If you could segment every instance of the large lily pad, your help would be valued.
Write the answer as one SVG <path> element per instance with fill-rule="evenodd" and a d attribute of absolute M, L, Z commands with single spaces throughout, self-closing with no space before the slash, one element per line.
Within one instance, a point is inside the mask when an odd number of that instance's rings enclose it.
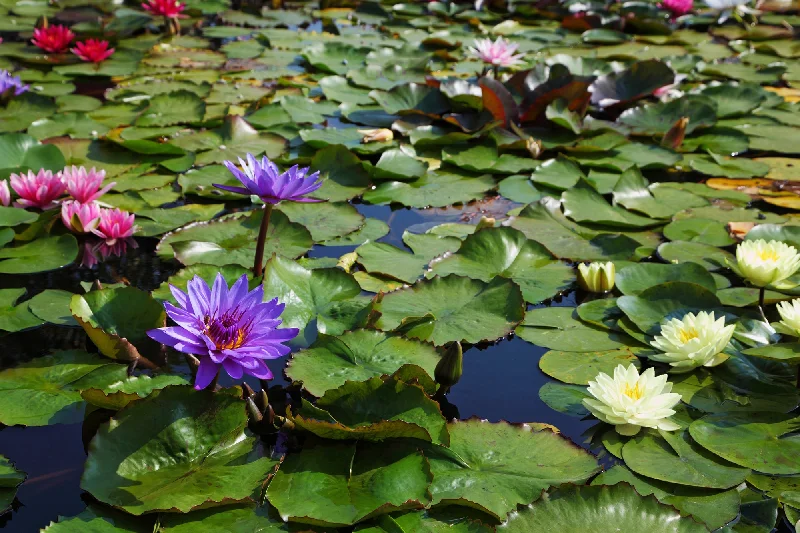
<path fill-rule="evenodd" d="M 101 427 L 91 443 L 81 486 L 101 501 L 124 509 L 133 514 L 164 510 L 189 511 L 196 508 L 249 500 L 276 464 L 272 459 L 260 456 L 256 439 L 246 431 L 247 417 L 238 389 L 225 389 L 216 393 L 210 390 L 196 391 L 190 386 L 172 386 L 131 405 Z"/>
<path fill-rule="evenodd" d="M 256 210 L 248 214 L 235 214 L 205 223 L 196 223 L 168 234 L 160 241 L 157 250 L 158 254 L 167 257 L 175 256 L 185 265 L 202 263 L 220 266 L 231 264 L 252 267 L 255 255 L 256 239 L 264 210 Z M 286 215 L 277 210 L 272 210 L 266 241 L 265 257 L 276 254 L 293 259 L 303 254 L 311 248 L 313 241 L 309 232 L 304 226 L 290 222 Z"/>
<path fill-rule="evenodd" d="M 692 437 L 696 442 L 710 451 L 731 462 L 766 474 L 800 474 L 800 438 L 795 434 L 800 426 L 800 419 L 788 414 L 761 412 L 757 413 L 736 414 L 722 413 L 708 415 L 692 423 L 689 429 Z"/>
<path fill-rule="evenodd" d="M 386 275 L 411 284 L 421 276 L 426 266 L 437 256 L 458 250 L 462 242 L 456 237 L 443 237 L 431 234 L 424 234 L 420 235 L 404 232 L 403 240 L 413 252 L 407 252 L 387 243 L 369 242 L 357 248 L 358 262 L 366 268 L 370 273 Z"/>
<path fill-rule="evenodd" d="M 19 485 L 24 482 L 27 476 L 25 472 L 20 471 L 15 468 L 12 462 L 5 457 L 0 455 L 0 515 L 9 510 L 14 499 Z"/>
<path fill-rule="evenodd" d="M 440 357 L 433 346 L 382 332 L 362 329 L 349 332 L 337 337 L 321 334 L 313 345 L 307 349 L 294 354 L 286 369 L 287 375 L 293 380 L 302 381 L 305 389 L 315 396 L 322 396 L 326 391 L 337 388 L 347 381 L 361 381 L 386 374 L 392 374 L 405 365 L 416 365 L 432 377 Z"/>
<path fill-rule="evenodd" d="M 505 533 L 519 533 L 535 531 L 544 531 L 553 528 L 563 531 L 576 531 L 581 530 L 591 524 L 592 531 L 599 533 L 615 533 L 623 531 L 646 531 L 654 533 L 696 533 L 710 531 L 690 518 L 682 518 L 675 508 L 661 503 L 653 497 L 643 497 L 631 486 L 624 484 L 610 486 L 566 487 L 549 494 L 547 498 L 536 502 L 520 512 L 510 516 L 508 520 L 499 527 L 498 531 Z"/>
<path fill-rule="evenodd" d="M 639 474 L 663 481 L 689 486 L 722 489 L 726 489 L 739 485 L 750 473 L 749 469 L 739 467 L 717 457 L 700 446 L 694 443 L 686 430 L 673 433 L 661 431 L 657 433 L 651 431 L 640 435 L 628 441 L 621 450 L 627 467 Z"/>
<path fill-rule="evenodd" d="M 278 510 L 283 518 L 298 522 L 321 525 L 344 526 L 356 523 L 369 517 L 405 509 L 424 508 L 430 501 L 429 487 L 432 476 L 425 457 L 412 445 L 394 441 L 377 444 L 346 442 L 313 441 L 309 439 L 301 453 L 288 455 L 272 480 L 266 493 L 269 500 Z"/>
<path fill-rule="evenodd" d="M 455 253 L 432 265 L 432 272 L 441 275 L 455 274 L 488 282 L 497 276 L 509 278 L 518 284 L 526 301 L 532 303 L 537 303 L 571 287 L 575 277 L 574 270 L 563 263 L 555 260 L 545 247 L 534 241 L 528 240 L 522 232 L 510 227 L 487 228 L 467 236 L 460 247 Z"/>
<path fill-rule="evenodd" d="M 547 307 L 528 311 L 522 324 L 516 329 L 516 333 L 522 338 L 534 344 L 555 350 L 583 352 L 606 350 L 613 350 L 624 347 L 633 340 L 623 334 L 583 323 L 579 318 L 575 308 L 567 307 Z"/>
<path fill-rule="evenodd" d="M 380 442 L 388 438 L 401 437 L 414 438 L 447 446 L 449 442 L 449 435 L 446 428 L 446 422 L 437 403 L 429 398 L 419 386 L 406 384 L 393 377 L 375 377 L 363 382 L 349 381 L 337 389 L 328 390 L 313 406 L 306 401 L 294 420 L 295 424 L 323 438 L 340 440 L 357 439 Z"/>
<path fill-rule="evenodd" d="M 358 323 L 360 314 L 369 303 L 369 299 L 359 297 L 362 289 L 351 275 L 337 268 L 325 268 L 309 270 L 295 262 L 274 255 L 266 264 L 264 272 L 265 299 L 277 298 L 281 302 L 285 302 L 286 306 L 281 316 L 284 327 L 294 327 L 303 331 L 310 322 L 316 319 L 316 328 L 319 332 L 331 335 L 339 335 L 352 328 Z"/>
<path fill-rule="evenodd" d="M 447 503 L 475 507 L 501 519 L 518 505 L 538 498 L 548 487 L 564 483 L 581 483 L 598 471 L 599 467 L 594 457 L 557 434 L 551 428 L 533 424 L 514 425 L 503 422 L 496 423 L 472 419 L 447 425 L 451 439 L 450 451 L 460 457 L 463 463 L 442 452 L 436 452 L 429 458 L 434 479 L 430 489 L 434 504 Z"/>
<path fill-rule="evenodd" d="M 126 377 L 126 367 L 112 362 L 101 357 L 78 350 L 62 351 L 27 362 L 0 372 L 0 423 L 7 425 L 17 425 L 38 426 L 61 423 L 70 423 L 82 420 L 84 404 L 79 391 L 95 387 L 101 388 Z"/>
<path fill-rule="evenodd" d="M 433 342 L 436 346 L 455 341 L 475 343 L 485 340 L 494 340 L 509 334 L 524 316 L 523 298 L 519 287 L 509 280 L 496 277 L 489 283 L 453 275 L 419 282 L 412 287 L 402 289 L 385 295 L 374 309 L 381 314 L 375 324 L 378 328 L 388 332 L 403 326 L 406 336 Z"/>
<path fill-rule="evenodd" d="M 38 239 L 26 244 L 14 247 L 7 247 L 0 249 L 0 274 L 27 274 L 58 269 L 71 264 L 78 257 L 78 246 L 75 237 L 71 235 L 63 235 Z"/>
<path fill-rule="evenodd" d="M 632 364 L 638 368 L 640 364 L 639 360 L 634 351 L 627 349 L 584 352 L 564 351 L 551 350 L 545 353 L 539 361 L 539 367 L 544 373 L 562 382 L 574 384 L 587 385 L 590 380 L 595 380 L 598 374 L 602 372 L 612 376 L 617 366 L 622 365 L 626 367 Z"/>

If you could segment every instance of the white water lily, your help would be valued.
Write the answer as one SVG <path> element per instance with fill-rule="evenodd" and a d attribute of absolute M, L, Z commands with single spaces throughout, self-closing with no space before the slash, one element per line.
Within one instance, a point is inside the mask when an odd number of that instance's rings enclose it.
<path fill-rule="evenodd" d="M 584 290 L 597 293 L 606 293 L 613 289 L 615 282 L 615 266 L 613 262 L 607 262 L 603 263 L 595 262 L 590 264 L 582 263 L 578 265 L 578 283 Z"/>
<path fill-rule="evenodd" d="M 713 10 L 719 12 L 718 23 L 721 24 L 725 22 L 734 12 L 741 14 L 760 14 L 760 11 L 746 6 L 750 3 L 750 0 L 704 0 L 707 6 Z"/>
<path fill-rule="evenodd" d="M 775 325 L 775 329 L 780 333 L 796 337 L 800 337 L 800 299 L 795 299 L 790 302 L 780 302 L 776 306 L 782 320 Z"/>
<path fill-rule="evenodd" d="M 794 247 L 780 241 L 772 240 L 768 242 L 762 239 L 748 241 L 744 241 L 737 246 L 736 253 L 736 269 L 741 276 L 745 278 L 753 285 L 757 287 L 776 286 L 794 274 L 800 267 L 800 255 Z M 790 288 L 795 284 L 783 284 L 777 288 Z"/>
<path fill-rule="evenodd" d="M 724 316 L 716 320 L 713 312 L 699 312 L 698 314 L 688 313 L 681 319 L 673 318 L 661 326 L 661 335 L 655 337 L 651 345 L 665 353 L 649 355 L 649 359 L 670 364 L 673 372 L 686 372 L 700 366 L 711 367 L 718 365 L 728 359 L 729 355 L 722 353 L 734 333 L 735 325 L 726 326 Z"/>
<path fill-rule="evenodd" d="M 627 436 L 636 435 L 643 427 L 654 428 L 669 431 L 679 429 L 679 425 L 668 419 L 676 412 L 672 409 L 681 399 L 681 395 L 670 392 L 673 384 L 667 381 L 667 375 L 655 376 L 654 368 L 649 368 L 640 375 L 635 366 L 632 364 L 627 368 L 619 364 L 614 371 L 613 378 L 602 372 L 598 374 L 594 381 L 589 381 L 588 391 L 594 398 L 585 398 L 582 403 L 599 420 L 614 425 L 617 433 Z"/>

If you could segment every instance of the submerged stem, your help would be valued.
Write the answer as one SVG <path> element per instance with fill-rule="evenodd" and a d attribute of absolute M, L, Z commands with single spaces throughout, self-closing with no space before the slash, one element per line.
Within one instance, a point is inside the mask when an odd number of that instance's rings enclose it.
<path fill-rule="evenodd" d="M 765 315 L 763 307 L 764 307 L 765 291 L 765 287 L 761 287 L 759 290 L 759 295 L 758 306 L 762 319 L 765 323 L 769 324 L 769 323 Z"/>
<path fill-rule="evenodd" d="M 260 227 L 257 244 L 254 263 L 253 272 L 256 277 L 260 277 L 263 272 L 263 260 L 265 244 L 272 209 L 273 205 L 269 203 L 265 203 L 262 221 Z"/>

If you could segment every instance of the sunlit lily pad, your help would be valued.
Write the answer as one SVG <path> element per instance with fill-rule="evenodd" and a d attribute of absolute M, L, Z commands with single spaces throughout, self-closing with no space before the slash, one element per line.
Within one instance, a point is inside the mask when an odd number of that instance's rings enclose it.
<path fill-rule="evenodd" d="M 429 487 L 432 477 L 426 458 L 412 445 L 395 441 L 377 444 L 346 442 L 313 441 L 309 438 L 301 453 L 287 456 L 269 486 L 266 495 L 272 505 L 276 507 L 282 518 L 309 524 L 343 526 L 356 523 L 368 517 L 405 509 L 424 508 L 430 501 Z"/>
<path fill-rule="evenodd" d="M 522 321 L 524 312 L 522 295 L 519 287 L 509 280 L 496 277 L 489 283 L 453 275 L 418 282 L 412 287 L 402 289 L 385 295 L 375 307 L 380 316 L 375 324 L 378 328 L 388 332 L 402 327 L 406 336 L 432 342 L 437 346 L 456 341 L 475 343 L 485 340 L 495 340 L 512 332 L 515 325 Z"/>
<path fill-rule="evenodd" d="M 551 528 L 555 528 L 567 531 L 571 528 L 582 528 L 591 523 L 592 530 L 598 533 L 645 530 L 655 533 L 697 533 L 709 530 L 691 518 L 682 518 L 674 507 L 660 503 L 652 496 L 643 497 L 632 487 L 626 484 L 619 484 L 614 486 L 566 487 L 549 494 L 547 498 L 534 503 L 521 511 L 510 516 L 497 530 L 503 533 L 520 533 L 532 531 L 543 531 Z"/>
<path fill-rule="evenodd" d="M 593 456 L 568 441 L 547 427 L 535 424 L 512 425 L 505 422 L 495 423 L 473 419 L 447 424 L 451 439 L 450 448 L 463 463 L 439 451 L 429 457 L 433 477 L 431 489 L 434 504 L 445 503 L 476 507 L 500 519 L 519 505 L 539 498 L 543 490 L 562 483 L 581 483 L 598 471 L 600 467 Z"/>
<path fill-rule="evenodd" d="M 432 377 L 439 358 L 437 351 L 430 345 L 373 330 L 355 330 L 336 337 L 321 334 L 311 347 L 294 354 L 286 369 L 287 375 L 293 380 L 302 381 L 305 389 L 315 396 L 321 396 L 328 390 L 337 388 L 347 381 L 361 381 L 386 374 L 393 374 L 404 365 L 416 365 Z"/>
<path fill-rule="evenodd" d="M 626 346 L 632 339 L 621 333 L 614 332 L 581 322 L 575 308 L 569 307 L 547 307 L 528 311 L 523 322 L 516 330 L 517 335 L 534 344 L 555 350 L 580 352 L 610 350 L 615 350 Z"/>
<path fill-rule="evenodd" d="M 546 374 L 565 383 L 585 385 L 594 380 L 600 372 L 613 375 L 615 368 L 620 365 L 627 367 L 632 364 L 638 368 L 640 363 L 635 351 L 623 348 L 608 350 L 587 352 L 569 351 L 558 351 L 552 350 L 545 353 L 539 361 L 539 368 Z"/>

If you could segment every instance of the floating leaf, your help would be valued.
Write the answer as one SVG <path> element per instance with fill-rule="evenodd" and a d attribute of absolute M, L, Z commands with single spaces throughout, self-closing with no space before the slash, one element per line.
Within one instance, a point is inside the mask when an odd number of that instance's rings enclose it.
<path fill-rule="evenodd" d="M 618 365 L 627 367 L 632 364 L 638 368 L 640 364 L 635 352 L 629 349 L 615 349 L 611 350 L 586 352 L 568 351 L 548 351 L 540 358 L 539 367 L 544 373 L 562 382 L 583 385 L 587 385 L 590 380 L 595 380 L 598 374 L 602 372 L 611 376 Z"/>
<path fill-rule="evenodd" d="M 518 505 L 539 498 L 543 490 L 562 483 L 582 483 L 600 469 L 593 456 L 573 444 L 546 426 L 533 424 L 513 425 L 505 422 L 495 423 L 472 419 L 448 424 L 451 440 L 449 448 L 463 463 L 442 452 L 434 452 L 429 458 L 434 481 L 430 487 L 434 505 L 441 503 L 463 505 L 478 508 L 501 520 Z"/>
<path fill-rule="evenodd" d="M 425 457 L 412 445 L 394 441 L 377 444 L 346 442 L 313 441 L 309 438 L 301 453 L 288 455 L 270 484 L 266 494 L 271 504 L 275 506 L 285 520 L 318 525 L 345 526 L 359 522 L 369 517 L 405 509 L 424 508 L 430 501 L 429 487 L 431 480 L 431 473 Z"/>
<path fill-rule="evenodd" d="M 108 423 L 101 426 L 91 443 L 81 486 L 99 500 L 136 515 L 157 510 L 176 510 L 184 513 L 196 508 L 249 500 L 276 464 L 272 459 L 258 456 L 255 438 L 246 431 L 247 417 L 238 388 L 218 391 L 196 391 L 190 386 L 171 386 L 131 404 Z M 170 462 L 164 463 L 164 449 L 172 450 Z"/>
<path fill-rule="evenodd" d="M 405 365 L 415 365 L 432 377 L 440 357 L 435 349 L 430 345 L 373 330 L 355 330 L 336 337 L 321 334 L 311 347 L 294 354 L 286 369 L 286 373 L 290 379 L 303 382 L 303 387 L 315 396 L 322 396 L 326 391 L 337 388 L 347 381 L 364 381 L 377 376 L 393 374 Z"/>
<path fill-rule="evenodd" d="M 556 350 L 582 352 L 598 350 L 614 350 L 625 346 L 631 339 L 620 333 L 613 332 L 590 325 L 585 324 L 579 320 L 575 308 L 567 307 L 546 307 L 528 311 L 523 322 L 516 330 L 517 335 L 534 344 Z"/>
<path fill-rule="evenodd" d="M 7 247 L 0 249 L 0 274 L 28 274 L 58 269 L 73 263 L 78 255 L 78 246 L 75 237 L 71 235 L 56 236 L 41 238 L 26 244 L 14 247 Z"/>
<path fill-rule="evenodd" d="M 27 476 L 26 473 L 16 469 L 14 465 L 5 457 L 0 455 L 0 514 L 3 514 L 10 509 L 16 494 L 18 486 L 24 482 Z"/>
<path fill-rule="evenodd" d="M 405 333 L 408 337 L 431 341 L 437 346 L 456 341 L 475 343 L 486 340 L 494 340 L 509 334 L 524 317 L 523 300 L 519 287 L 509 280 L 497 277 L 488 283 L 454 275 L 419 282 L 412 287 L 386 294 L 374 309 L 381 314 L 375 326 L 387 332 L 407 325 Z M 416 320 L 423 320 L 419 325 L 413 325 Z"/>

